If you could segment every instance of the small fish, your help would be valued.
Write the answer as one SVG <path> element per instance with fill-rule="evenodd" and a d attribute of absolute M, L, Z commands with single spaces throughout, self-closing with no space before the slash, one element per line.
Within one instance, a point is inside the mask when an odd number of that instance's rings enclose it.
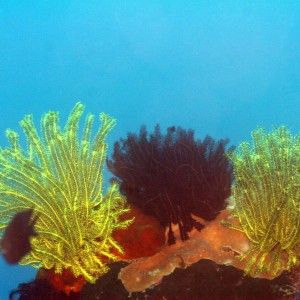
<path fill-rule="evenodd" d="M 37 220 L 38 216 L 33 220 L 31 222 L 30 220 L 34 209 L 30 209 L 16 214 L 6 228 L 2 239 L 1 246 L 1 251 L 6 261 L 10 264 L 15 264 L 19 262 L 27 253 L 31 251 L 30 237 L 38 235 L 34 230 L 34 226 Z"/>

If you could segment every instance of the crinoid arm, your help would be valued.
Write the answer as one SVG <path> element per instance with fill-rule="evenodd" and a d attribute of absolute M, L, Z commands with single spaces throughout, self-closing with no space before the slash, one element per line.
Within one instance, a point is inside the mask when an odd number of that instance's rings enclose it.
<path fill-rule="evenodd" d="M 248 262 L 245 272 L 252 274 L 259 272 L 271 272 L 274 276 L 284 269 L 290 270 L 294 266 L 299 264 L 300 236 L 300 192 L 299 188 L 300 180 L 300 135 L 292 136 L 287 127 L 281 126 L 268 134 L 261 126 L 252 133 L 253 143 L 242 142 L 234 152 L 228 155 L 233 163 L 235 181 L 232 190 L 235 205 L 233 211 L 240 225 L 239 230 L 244 232 L 253 245 L 241 258 Z M 288 257 L 286 265 L 282 257 Z M 238 229 L 230 225 L 234 229 Z"/>
<path fill-rule="evenodd" d="M 115 261 L 116 256 L 110 254 L 114 247 L 122 253 L 122 248 L 112 237 L 112 232 L 118 228 L 125 228 L 132 220 L 120 221 L 119 216 L 128 210 L 123 197 L 118 193 L 118 185 L 114 182 L 104 194 L 102 173 L 106 157 L 107 145 L 105 141 L 107 134 L 115 124 L 115 120 L 104 113 L 100 114 L 101 125 L 92 140 L 92 127 L 94 120 L 94 115 L 87 115 L 83 128 L 83 132 L 79 132 L 79 123 L 85 106 L 78 102 L 70 114 L 64 129 L 59 126 L 59 116 L 57 112 L 46 113 L 41 120 L 41 135 L 34 124 L 32 115 L 28 115 L 20 123 L 27 139 L 27 149 L 23 149 L 19 142 L 18 134 L 10 129 L 6 133 L 10 146 L 5 149 L 0 149 L 0 229 L 3 229 L 15 213 L 28 208 L 34 208 L 35 214 L 39 216 L 35 228 L 38 235 L 32 239 L 32 251 L 20 263 L 25 264 L 31 264 L 37 267 L 54 268 L 59 273 L 66 268 L 71 269 L 75 276 L 82 275 L 91 282 L 108 270 L 103 256 Z"/>

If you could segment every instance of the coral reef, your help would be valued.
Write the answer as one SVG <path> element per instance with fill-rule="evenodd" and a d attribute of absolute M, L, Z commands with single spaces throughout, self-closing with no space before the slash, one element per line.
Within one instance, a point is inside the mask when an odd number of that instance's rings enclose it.
<path fill-rule="evenodd" d="M 130 224 L 131 220 L 119 220 L 120 215 L 129 210 L 123 198 L 119 193 L 117 183 L 112 183 L 104 195 L 103 186 L 102 171 L 105 163 L 107 146 L 105 139 L 107 134 L 115 124 L 115 120 L 103 113 L 99 116 L 103 124 L 91 141 L 94 116 L 89 114 L 86 119 L 82 133 L 79 134 L 79 123 L 84 107 L 81 103 L 77 103 L 70 115 L 64 128 L 60 129 L 57 112 L 50 112 L 44 115 L 41 121 L 41 127 L 42 135 L 40 136 L 34 124 L 32 115 L 28 115 L 20 122 L 27 139 L 27 149 L 22 149 L 17 132 L 8 129 L 6 133 L 10 144 L 8 148 L 0 150 L 0 228 L 2 232 L 15 214 L 26 209 L 34 208 L 34 217 L 38 215 L 38 219 L 35 226 L 37 236 L 31 239 L 32 251 L 22 259 L 21 264 L 31 264 L 36 267 L 42 267 L 48 269 L 54 268 L 56 273 L 60 273 L 65 269 L 70 269 L 74 276 L 82 276 L 88 281 L 92 282 L 101 275 L 109 270 L 102 257 L 115 261 L 118 257 L 110 252 L 115 249 L 122 253 L 122 249 L 112 236 L 114 229 L 125 228 Z"/>
<path fill-rule="evenodd" d="M 168 244 L 175 244 L 175 239 L 172 229 L 172 224 L 178 224 L 180 231 L 180 240 L 188 240 L 188 234 L 193 228 L 202 229 L 203 225 L 195 220 L 191 214 L 212 221 L 225 206 L 225 199 L 229 197 L 232 180 L 232 168 L 225 155 L 225 150 L 228 140 L 224 139 L 217 142 L 208 136 L 203 141 L 195 140 L 193 131 L 174 127 L 168 128 L 166 136 L 161 133 L 159 125 L 157 125 L 154 132 L 148 136 L 145 126 L 141 127 L 139 135 L 129 133 L 127 139 L 122 139 L 114 144 L 114 151 L 111 160 L 107 160 L 108 166 L 120 184 L 120 190 L 130 204 L 137 206 L 145 213 L 156 217 L 164 227 L 168 227 Z"/>
<path fill-rule="evenodd" d="M 248 261 L 244 272 L 252 274 L 259 272 L 272 272 L 275 276 L 283 267 L 289 270 L 299 263 L 300 239 L 300 163 L 300 134 L 293 137 L 286 127 L 282 126 L 268 133 L 261 127 L 252 132 L 252 143 L 246 142 L 241 143 L 235 151 L 227 156 L 233 161 L 235 180 L 232 191 L 235 204 L 232 215 L 240 223 L 236 225 L 226 222 L 227 226 L 245 233 L 252 245 L 249 249 L 240 259 Z"/>
<path fill-rule="evenodd" d="M 170 275 L 177 268 L 185 268 L 193 264 L 202 259 L 209 259 L 219 264 L 231 265 L 240 269 L 245 269 L 245 262 L 239 260 L 238 255 L 243 253 L 249 249 L 249 242 L 245 234 L 241 232 L 232 230 L 220 224 L 220 220 L 227 220 L 229 214 L 229 210 L 222 210 L 215 220 L 205 223 L 205 228 L 200 232 L 194 228 L 190 233 L 190 238 L 185 241 L 178 240 L 174 245 L 164 247 L 161 251 L 150 257 L 145 257 L 135 260 L 130 264 L 121 270 L 119 277 L 128 292 L 139 292 L 154 286 L 160 283 L 163 277 Z M 177 239 L 180 235 L 178 225 L 174 227 L 174 234 Z"/>
<path fill-rule="evenodd" d="M 162 278 L 159 284 L 140 292 L 128 292 L 118 279 L 120 270 L 124 266 L 124 262 L 116 262 L 111 264 L 110 271 L 98 280 L 93 285 L 89 284 L 86 285 L 80 295 L 82 300 L 93 300 L 120 299 L 156 300 L 160 299 L 169 300 L 180 300 L 184 299 L 203 300 L 293 300 L 297 299 L 294 292 L 289 290 L 290 281 L 286 271 L 278 277 L 272 280 L 256 278 L 245 276 L 244 272 L 231 266 L 220 265 L 210 260 L 203 259 L 185 268 L 178 268 L 171 274 Z"/>
<path fill-rule="evenodd" d="M 247 262 L 238 260 L 237 253 L 243 253 L 249 248 L 250 243 L 245 234 L 238 231 L 234 231 L 220 224 L 221 219 L 227 219 L 230 215 L 229 210 L 224 210 L 212 221 L 207 223 L 204 229 L 200 232 L 195 229 L 191 231 L 189 240 L 183 242 L 179 240 L 173 245 L 164 247 L 162 251 L 150 257 L 137 259 L 130 264 L 121 261 L 110 263 L 108 272 L 102 276 L 93 284 L 86 283 L 80 293 L 75 294 L 71 292 L 70 296 L 78 295 L 80 299 L 96 300 L 103 299 L 221 299 L 265 299 L 291 299 L 295 299 L 296 289 L 287 272 L 283 272 L 280 276 L 275 278 L 270 274 L 264 279 L 247 276 L 242 272 Z M 19 293 L 29 295 L 32 288 L 32 298 L 23 299 L 41 299 L 35 293 L 36 289 L 43 295 L 43 286 L 38 284 L 45 275 L 48 281 L 47 275 L 42 273 L 50 271 L 40 269 L 35 283 L 28 284 L 27 288 L 21 289 Z M 64 284 L 74 285 L 73 281 L 66 277 Z M 178 225 L 174 229 L 174 235 L 179 236 Z M 45 290 L 50 294 L 55 292 L 53 288 L 49 291 L 45 285 Z"/>
<path fill-rule="evenodd" d="M 286 272 L 280 276 L 272 280 L 253 278 L 249 276 L 244 276 L 244 272 L 231 266 L 219 265 L 209 260 L 204 259 L 184 269 L 177 269 L 171 274 L 163 278 L 160 284 L 141 292 L 128 293 L 118 278 L 118 274 L 126 263 L 122 262 L 116 262 L 109 264 L 110 270 L 95 282 L 95 284 L 86 284 L 81 292 L 76 294 L 72 293 L 67 297 L 65 294 L 56 292 L 46 281 L 36 279 L 32 282 L 20 284 L 18 289 L 11 293 L 10 300 L 62 300 L 66 299 L 71 300 L 79 299 L 84 300 L 108 300 L 106 299 L 121 300 L 127 299 L 136 300 L 159 300 L 157 299 L 172 300 L 192 299 L 195 300 L 263 300 L 293 300 L 298 299 L 296 293 L 290 290 L 290 282 Z"/>

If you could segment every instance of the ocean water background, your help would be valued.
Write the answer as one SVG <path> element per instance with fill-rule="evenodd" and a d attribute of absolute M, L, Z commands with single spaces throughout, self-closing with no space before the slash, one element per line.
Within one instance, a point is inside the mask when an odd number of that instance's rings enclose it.
<path fill-rule="evenodd" d="M 86 105 L 86 111 L 98 115 L 102 111 L 111 115 L 117 119 L 117 125 L 110 134 L 108 140 L 111 152 L 114 141 L 126 136 L 129 131 L 138 132 L 141 125 L 145 124 L 150 132 L 158 122 L 163 130 L 173 125 L 194 129 L 196 137 L 201 138 L 208 134 L 217 139 L 228 137 L 232 145 L 250 139 L 251 131 L 261 124 L 270 130 L 272 125 L 286 125 L 295 135 L 300 129 L 300 1 L 215 1 L 166 1 L 92 1 L 8 1 L 0 0 L 0 147 L 6 147 L 5 129 L 10 128 L 22 133 L 18 123 L 27 114 L 33 114 L 38 126 L 42 115 L 49 110 L 59 111 L 62 126 L 76 101 L 80 101 Z M 20 283 L 32 280 L 36 271 L 30 267 L 9 266 L 0 258 L 0 300 L 8 299 L 8 293 Z"/>

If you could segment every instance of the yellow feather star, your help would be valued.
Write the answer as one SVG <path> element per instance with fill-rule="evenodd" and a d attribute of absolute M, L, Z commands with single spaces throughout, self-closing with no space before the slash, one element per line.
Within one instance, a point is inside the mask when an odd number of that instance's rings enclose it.
<path fill-rule="evenodd" d="M 100 116 L 102 125 L 91 142 L 92 128 L 94 118 L 93 114 L 87 116 L 82 134 L 78 134 L 79 122 L 85 106 L 78 102 L 71 113 L 63 130 L 59 127 L 58 112 L 50 112 L 44 115 L 41 121 L 42 138 L 38 133 L 33 121 L 32 115 L 27 115 L 20 123 L 27 138 L 28 147 L 27 152 L 20 147 L 18 133 L 8 129 L 6 133 L 10 144 L 8 148 L 0 150 L 0 228 L 2 232 L 15 214 L 31 207 L 39 217 L 35 226 L 37 237 L 32 238 L 32 250 L 20 263 L 24 265 L 31 264 L 36 267 L 55 268 L 56 273 L 61 273 L 63 269 L 68 268 L 73 272 L 75 276 L 82 275 L 90 282 L 94 282 L 96 278 L 107 272 L 108 268 L 100 258 L 104 256 L 112 260 L 117 260 L 116 256 L 111 253 L 112 248 L 122 253 L 122 249 L 112 237 L 112 233 L 115 229 L 127 227 L 133 220 L 120 221 L 119 216 L 128 210 L 124 198 L 119 194 L 117 183 L 112 183 L 105 195 L 102 194 L 103 184 L 102 173 L 106 157 L 107 145 L 105 141 L 107 134 L 115 124 L 115 120 L 103 113 Z"/>
<path fill-rule="evenodd" d="M 270 272 L 276 276 L 283 266 L 283 254 L 287 255 L 288 259 L 285 269 L 289 270 L 299 263 L 300 245 L 300 135 L 292 136 L 286 127 L 282 126 L 267 134 L 262 127 L 252 132 L 253 144 L 246 142 L 241 143 L 233 153 L 228 155 L 233 162 L 235 178 L 235 183 L 232 190 L 235 203 L 232 215 L 238 218 L 240 226 L 235 226 L 229 223 L 224 224 L 234 229 L 244 232 L 253 245 L 241 258 L 248 261 L 245 272 L 252 274 L 259 272 Z"/>

